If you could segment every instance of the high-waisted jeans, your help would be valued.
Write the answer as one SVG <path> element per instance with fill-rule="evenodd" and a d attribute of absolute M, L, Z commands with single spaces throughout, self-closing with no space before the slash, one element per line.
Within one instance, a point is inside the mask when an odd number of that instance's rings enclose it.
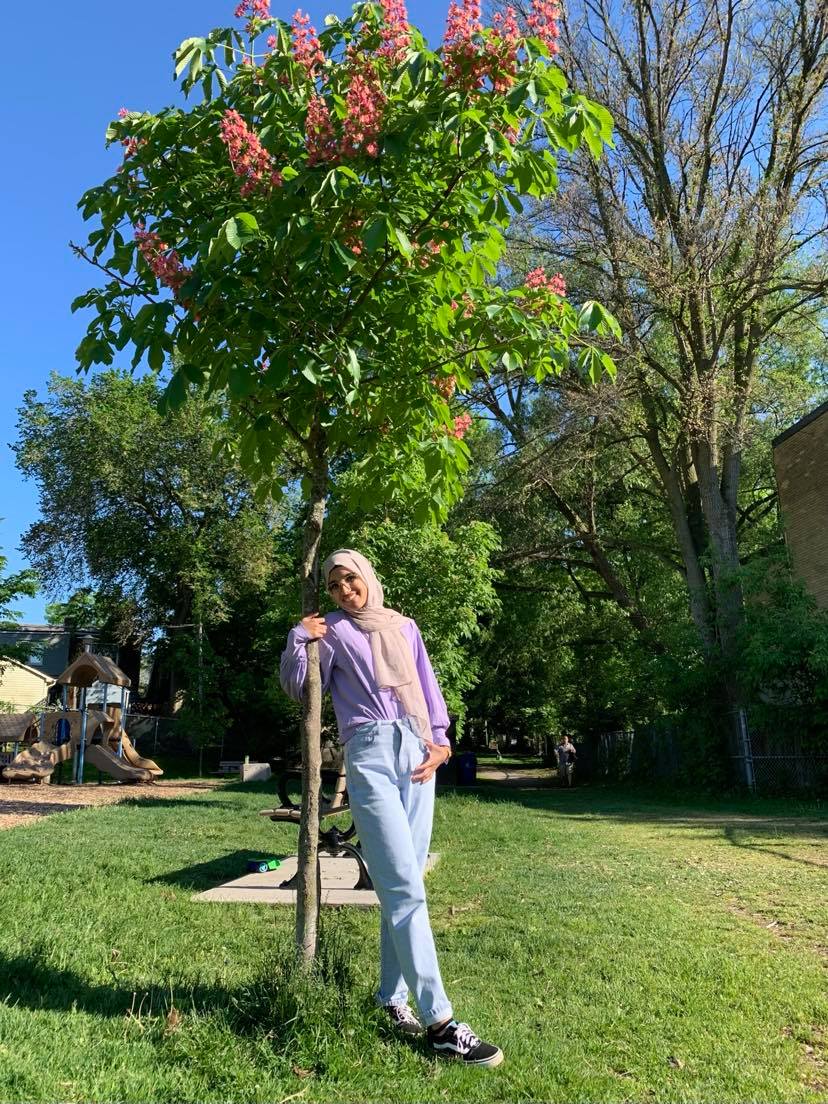
<path fill-rule="evenodd" d="M 431 836 L 435 791 L 435 778 L 425 783 L 412 783 L 411 774 L 427 755 L 427 747 L 415 733 L 414 722 L 407 718 L 396 721 L 380 721 L 362 725 L 345 744 L 344 756 L 350 805 L 364 857 L 381 905 L 380 982 L 377 998 L 378 1004 L 406 1003 L 410 990 L 425 1025 L 440 1023 L 453 1015 L 442 983 L 427 909 L 423 876 Z"/>

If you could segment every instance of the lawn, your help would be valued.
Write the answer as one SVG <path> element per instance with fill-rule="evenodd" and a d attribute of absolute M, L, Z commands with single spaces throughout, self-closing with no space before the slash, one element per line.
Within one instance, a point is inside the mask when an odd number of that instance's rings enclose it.
<path fill-rule="evenodd" d="M 300 987 L 289 975 L 291 912 L 270 907 L 199 903 L 191 895 L 241 872 L 246 856 L 293 851 L 296 831 L 257 818 L 265 788 L 229 784 L 214 792 L 63 813 L 0 834 L 3 891 L 0 903 L 0 1099 L 10 1101 L 747 1101 L 825 1101 L 828 1096 L 826 969 L 828 946 L 826 812 L 817 804 L 646 799 L 600 788 L 533 790 L 503 789 L 494 784 L 439 797 L 434 846 L 443 857 L 429 878 L 430 906 L 447 988 L 461 1017 L 504 1048 L 507 1060 L 497 1071 L 467 1070 L 431 1061 L 422 1051 L 386 1035 L 372 1007 L 378 916 L 357 910 L 326 910 L 323 965 L 327 986 Z"/>

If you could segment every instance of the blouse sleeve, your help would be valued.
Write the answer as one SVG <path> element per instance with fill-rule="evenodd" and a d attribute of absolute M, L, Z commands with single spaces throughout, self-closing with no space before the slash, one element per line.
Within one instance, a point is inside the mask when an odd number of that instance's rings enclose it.
<path fill-rule="evenodd" d="M 450 742 L 446 734 L 449 721 L 446 705 L 435 675 L 419 629 L 412 620 L 415 665 L 417 669 L 429 715 L 434 743 L 450 747 Z"/>
<path fill-rule="evenodd" d="M 311 636 L 300 622 L 289 633 L 286 647 L 281 656 L 280 677 L 281 686 L 287 695 L 297 702 L 301 702 L 307 674 L 307 657 L 306 646 L 311 640 Z M 333 663 L 333 650 L 330 644 L 323 638 L 318 640 L 323 694 L 328 691 Z"/>

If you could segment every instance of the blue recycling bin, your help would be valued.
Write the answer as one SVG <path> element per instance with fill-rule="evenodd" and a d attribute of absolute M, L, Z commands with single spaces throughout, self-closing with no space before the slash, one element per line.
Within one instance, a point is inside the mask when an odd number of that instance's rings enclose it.
<path fill-rule="evenodd" d="M 476 782 L 477 766 L 477 758 L 474 752 L 470 751 L 466 751 L 458 754 L 455 758 L 456 781 L 457 785 L 474 785 Z"/>

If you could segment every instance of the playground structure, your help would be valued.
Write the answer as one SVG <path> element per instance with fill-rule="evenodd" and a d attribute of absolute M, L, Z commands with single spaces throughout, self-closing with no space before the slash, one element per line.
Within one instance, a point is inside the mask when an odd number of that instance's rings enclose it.
<path fill-rule="evenodd" d="M 62 708 L 54 711 L 43 710 L 38 717 L 33 712 L 3 716 L 0 726 L 0 741 L 15 744 L 15 756 L 2 770 L 4 780 L 27 782 L 48 780 L 59 764 L 72 758 L 73 762 L 72 778 L 75 783 L 82 784 L 85 767 L 88 763 L 121 782 L 150 782 L 164 773 L 154 761 L 139 756 L 123 727 L 122 720 L 127 713 L 131 681 L 110 658 L 85 651 L 55 681 L 61 688 Z M 100 688 L 101 701 L 89 701 L 92 685 Z"/>

